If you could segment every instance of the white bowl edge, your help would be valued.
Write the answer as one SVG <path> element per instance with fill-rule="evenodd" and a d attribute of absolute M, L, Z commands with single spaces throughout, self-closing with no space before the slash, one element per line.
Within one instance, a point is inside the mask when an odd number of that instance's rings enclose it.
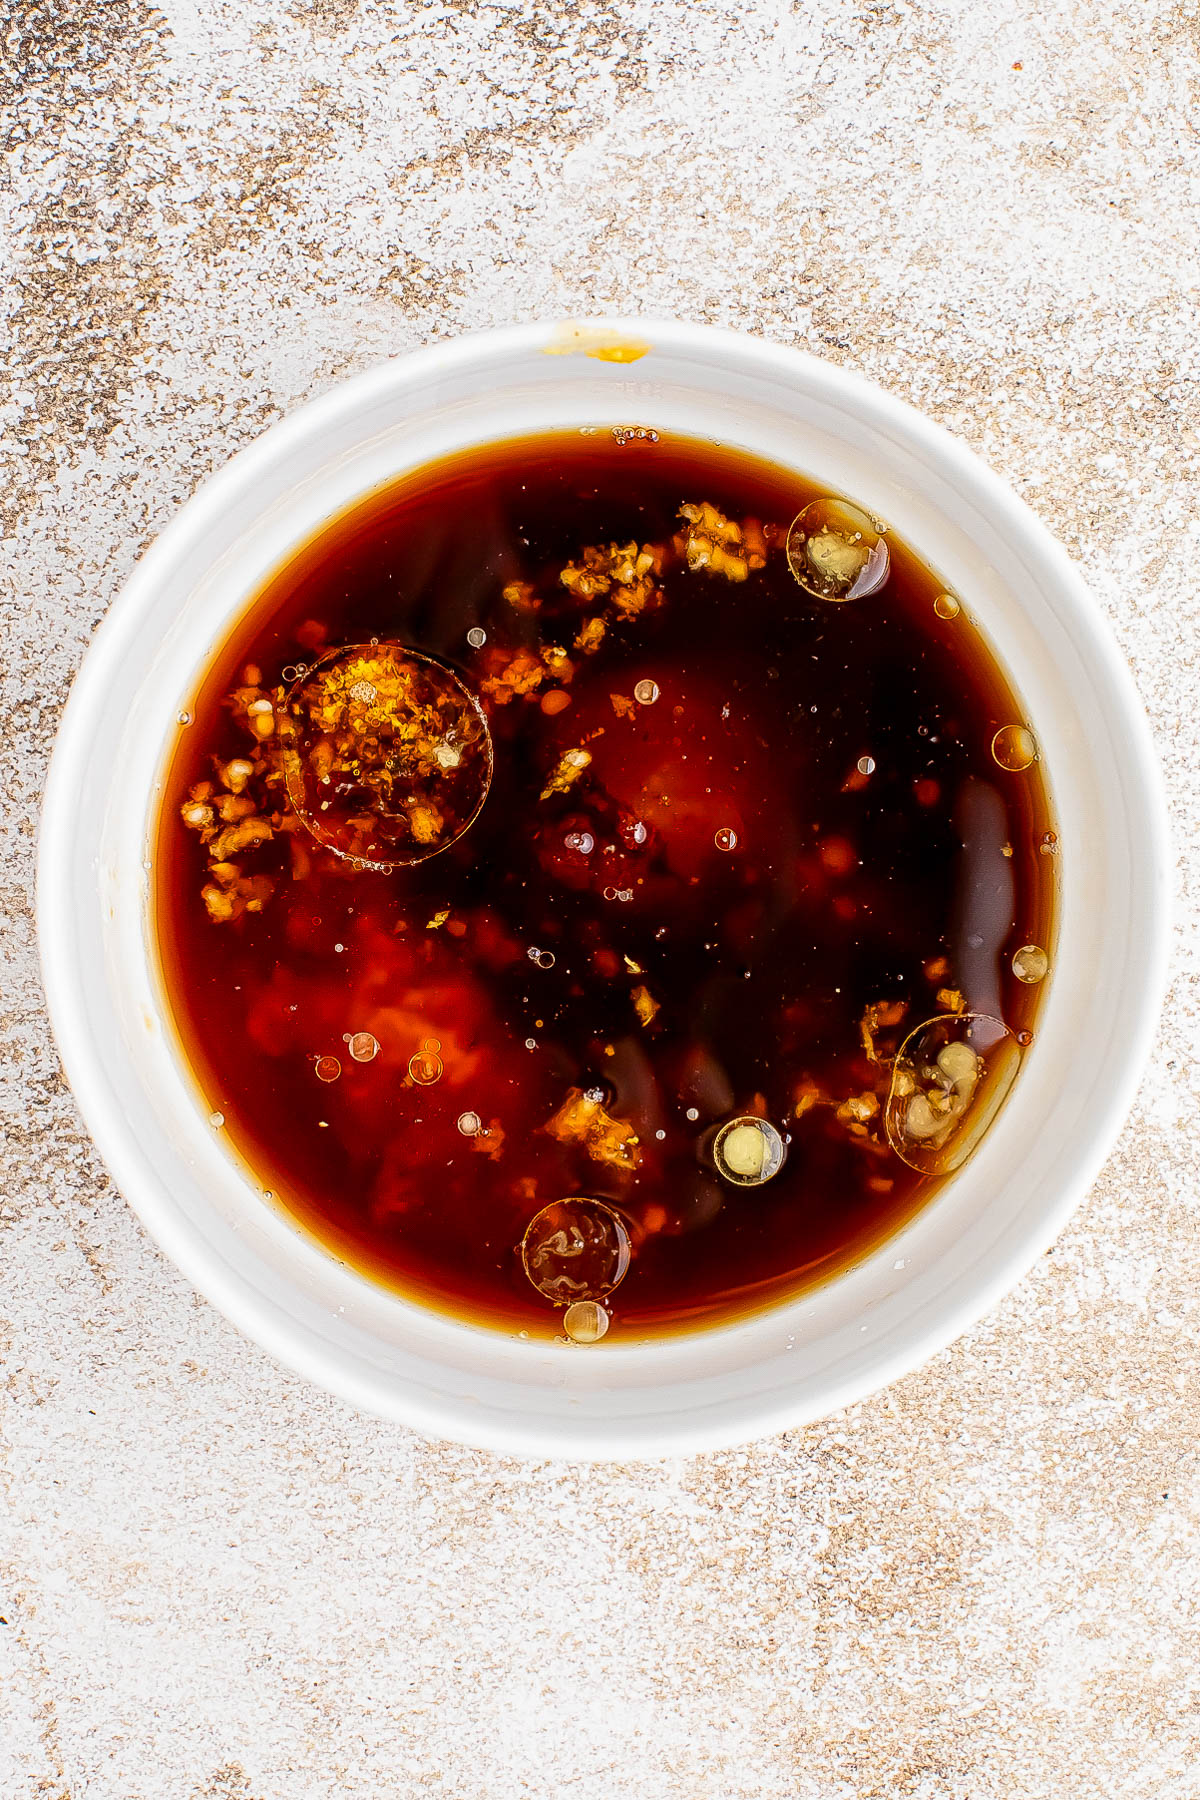
<path fill-rule="evenodd" d="M 1067 558 L 1019 499 L 941 429 L 864 381 L 808 357 L 728 333 L 650 320 L 618 320 L 596 328 L 650 340 L 650 356 L 628 367 L 540 357 L 552 328 L 522 326 L 433 347 L 356 378 L 275 427 L 209 481 L 149 550 L 97 633 L 66 708 L 47 785 L 39 851 L 38 918 L 48 1005 L 67 1074 L 102 1156 L 152 1234 L 211 1301 L 281 1361 L 358 1405 L 433 1434 L 524 1454 L 638 1457 L 717 1447 L 826 1414 L 913 1367 L 986 1311 L 1050 1243 L 1111 1149 L 1148 1052 L 1166 972 L 1166 813 L 1147 723 L 1109 629 Z M 517 368 L 533 393 L 552 371 L 561 421 L 637 422 L 668 423 L 670 383 L 687 367 L 708 379 L 708 421 L 769 456 L 761 431 L 739 437 L 735 425 L 765 385 L 875 441 L 876 480 L 860 443 L 836 484 L 879 507 L 979 612 L 1043 736 L 1054 787 L 1063 807 L 1063 923 L 1084 933 L 1078 949 L 1066 944 L 1026 1075 L 977 1158 L 921 1215 L 849 1275 L 747 1323 L 660 1343 L 607 1346 L 599 1355 L 502 1339 L 416 1309 L 342 1269 L 252 1194 L 239 1170 L 206 1135 L 182 1073 L 160 1052 L 167 1038 L 145 979 L 144 903 L 133 904 L 129 844 L 144 846 L 149 790 L 116 821 L 104 779 L 104 747 L 126 754 L 111 769 L 137 768 L 184 696 L 149 665 L 133 675 L 147 623 L 209 539 L 235 538 L 207 572 L 215 642 L 255 582 L 243 538 L 288 462 L 316 455 L 306 479 L 333 503 L 333 488 L 317 449 L 378 409 L 400 421 L 419 395 L 448 435 L 469 422 L 477 440 L 483 411 L 461 400 L 455 387 Z M 1058 1109 L 1059 1144 L 1041 1118 L 1039 1157 L 1013 1149 L 1034 1071 L 1082 1040 L 1086 1055 Z M 976 522 L 970 545 L 1008 559 L 1004 577 L 976 568 L 929 511 L 940 484 Z M 348 491 L 377 451 L 381 470 L 396 448 L 386 427 L 348 450 Z M 174 640 L 168 626 L 155 653 L 195 669 L 196 632 Z M 1036 617 L 996 596 L 1020 571 L 1043 610 Z M 775 457 L 835 483 L 837 454 Z M 144 726 L 116 716 L 124 696 L 151 710 Z M 1091 758 L 1098 805 L 1072 807 L 1070 793 L 1090 794 L 1083 764 Z M 1101 947 L 1122 962 L 1086 983 Z M 184 1145 L 162 1123 L 189 1106 Z M 722 413 L 721 381 L 741 382 L 741 397 Z M 1050 641 L 1052 668 L 1039 677 L 1035 660 Z M 811 420 L 790 419 L 798 436 L 812 439 Z M 484 437 L 509 435 L 498 415 Z M 283 496 L 279 542 L 290 539 Z M 434 430 L 415 459 L 429 461 Z"/>

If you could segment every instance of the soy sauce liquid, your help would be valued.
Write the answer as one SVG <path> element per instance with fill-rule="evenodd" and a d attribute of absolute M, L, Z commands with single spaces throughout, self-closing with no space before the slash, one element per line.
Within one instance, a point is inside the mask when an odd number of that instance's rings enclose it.
<path fill-rule="evenodd" d="M 938 617 L 939 580 L 890 533 L 891 577 L 876 595 L 840 605 L 813 599 L 792 579 L 781 543 L 789 522 L 822 488 L 743 454 L 680 439 L 624 441 L 604 430 L 507 442 L 457 455 L 379 493 L 322 531 L 269 581 L 215 655 L 168 762 L 153 861 L 157 941 L 170 1009 L 205 1106 L 265 1191 L 335 1256 L 415 1299 L 471 1321 L 552 1336 L 562 1319 L 527 1281 L 517 1249 L 529 1218 L 548 1201 L 577 1194 L 609 1200 L 631 1224 L 631 1269 L 611 1299 L 612 1337 L 713 1323 L 793 1294 L 857 1259 L 906 1220 L 934 1188 L 878 1140 L 851 1137 L 826 1103 L 795 1115 L 804 1088 L 840 1099 L 879 1079 L 864 1057 L 858 1021 L 873 1001 L 907 1001 L 905 1031 L 938 1012 L 937 989 L 959 987 L 967 1004 L 1031 1032 L 1041 991 L 1016 981 L 1009 960 L 1019 944 L 1052 946 L 1055 843 L 1041 768 L 1006 774 L 989 753 L 994 732 L 1023 712 L 968 616 Z M 264 911 L 214 925 L 200 900 L 205 858 L 178 815 L 190 787 L 248 744 L 222 701 L 252 663 L 268 684 L 302 660 L 307 621 L 324 624 L 330 645 L 396 639 L 447 660 L 476 692 L 498 649 L 562 643 L 576 666 L 562 712 L 543 712 L 540 694 L 489 705 L 496 771 L 484 809 L 459 844 L 413 869 L 358 872 L 309 843 L 299 879 L 282 833 L 251 860 L 278 883 Z M 710 501 L 733 520 L 752 515 L 780 529 L 766 567 L 739 585 L 673 562 L 662 578 L 663 604 L 628 623 L 612 621 L 595 656 L 579 655 L 572 640 L 588 613 L 557 582 L 586 544 L 671 542 L 682 501 Z M 758 1108 L 789 1138 L 785 1168 L 765 1187 L 736 1190 L 698 1162 L 697 1145 L 715 1118 Z M 631 1177 L 544 1132 L 572 1088 L 594 1091 L 638 1133 L 641 1162 Z M 538 798 L 562 751 L 587 742 L 594 763 L 569 791 Z M 612 704 L 649 680 L 659 697 L 622 718 Z M 515 608 L 502 591 L 519 579 L 534 584 L 541 607 Z M 345 1040 L 370 1032 L 379 1053 L 358 1064 Z M 630 997 L 641 986 L 659 1009 L 646 1026 Z M 414 1081 L 411 1059 L 425 1053 L 435 1080 Z M 335 1081 L 317 1079 L 320 1057 L 341 1063 Z M 464 1136 L 472 1114 L 492 1137 Z"/>

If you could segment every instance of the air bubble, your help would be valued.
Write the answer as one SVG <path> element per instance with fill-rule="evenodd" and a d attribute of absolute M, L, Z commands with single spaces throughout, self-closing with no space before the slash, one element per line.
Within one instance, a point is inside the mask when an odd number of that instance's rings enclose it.
<path fill-rule="evenodd" d="M 610 1318 L 605 1308 L 594 1301 L 575 1301 L 568 1306 L 563 1316 L 563 1327 L 566 1334 L 573 1342 L 584 1344 L 596 1343 L 605 1336 L 609 1328 Z"/>
<path fill-rule="evenodd" d="M 1046 951 L 1039 946 L 1030 944 L 1022 946 L 1014 952 L 1012 959 L 1012 970 L 1019 981 L 1031 985 L 1039 983 L 1045 978 L 1049 967 L 1049 960 Z"/>
<path fill-rule="evenodd" d="M 1003 769 L 1009 772 L 1021 772 L 1034 764 L 1038 754 L 1037 744 L 1032 732 L 1025 725 L 1007 725 L 997 730 L 993 738 L 991 748 L 993 759 Z"/>
<path fill-rule="evenodd" d="M 222 1128 L 225 1122 L 223 1113 L 219 1111 L 212 1111 L 209 1116 L 209 1122 L 212 1127 L 216 1129 Z"/>
<path fill-rule="evenodd" d="M 730 827 L 723 827 L 718 829 L 714 835 L 714 845 L 723 852 L 731 852 L 736 849 L 739 841 L 737 831 Z"/>
<path fill-rule="evenodd" d="M 524 1271 L 535 1288 L 547 1299 L 558 1305 L 602 1299 L 616 1288 L 628 1270 L 631 1251 L 629 1233 L 622 1219 L 611 1207 L 590 1198 L 572 1197 L 548 1204 L 530 1220 L 520 1246 Z"/>
<path fill-rule="evenodd" d="M 324 1055 L 317 1059 L 315 1066 L 315 1072 L 317 1079 L 325 1083 L 332 1083 L 339 1078 L 341 1071 L 341 1064 L 338 1058 L 331 1055 Z"/>
<path fill-rule="evenodd" d="M 942 593 L 937 596 L 933 604 L 936 615 L 943 620 L 948 621 L 959 616 L 961 609 L 960 604 L 956 597 L 949 593 Z"/>
<path fill-rule="evenodd" d="M 360 1031 L 352 1034 L 346 1042 L 351 1057 L 355 1062 L 364 1063 L 372 1061 L 379 1052 L 379 1043 L 372 1033 L 365 1031 Z"/>
<path fill-rule="evenodd" d="M 591 854 L 595 846 L 595 840 L 592 833 L 585 831 L 579 831 L 566 834 L 563 842 L 567 848 L 572 849 L 585 856 Z"/>
<path fill-rule="evenodd" d="M 712 1145 L 712 1157 L 718 1174 L 741 1187 L 762 1185 L 779 1172 L 785 1157 L 785 1148 L 781 1135 L 771 1122 L 753 1115 L 743 1115 L 726 1122 L 718 1131 Z"/>
<path fill-rule="evenodd" d="M 787 531 L 786 552 L 790 570 L 801 587 L 815 598 L 838 602 L 862 598 L 877 591 L 888 577 L 890 561 L 881 523 L 848 501 L 827 497 L 812 502 L 799 513 Z"/>
<path fill-rule="evenodd" d="M 907 1165 L 923 1173 L 951 1172 L 963 1165 L 985 1135 L 1014 1082 L 1020 1060 L 1015 1037 L 1000 1020 L 984 1014 L 965 1013 L 935 1017 L 916 1027 L 903 1042 L 893 1064 L 892 1081 L 883 1119 L 890 1146 Z"/>
<path fill-rule="evenodd" d="M 481 648 L 486 642 L 487 635 L 484 628 L 476 626 L 467 631 L 467 642 L 470 647 L 476 649 Z"/>
<path fill-rule="evenodd" d="M 652 705 L 660 698 L 661 691 L 659 686 L 653 679 L 643 678 L 636 683 L 633 690 L 635 700 L 641 705 Z"/>
<path fill-rule="evenodd" d="M 180 711 L 177 715 L 177 723 L 181 726 L 188 726 L 192 721 L 192 716 L 190 712 L 186 711 Z"/>
<path fill-rule="evenodd" d="M 858 759 L 856 766 L 859 773 L 865 775 L 869 775 L 875 772 L 876 764 L 875 759 L 869 755 L 864 755 Z"/>
<path fill-rule="evenodd" d="M 686 1117 L 689 1122 L 695 1122 L 699 1120 L 700 1115 L 698 1109 L 694 1107 L 689 1107 L 686 1112 Z"/>
<path fill-rule="evenodd" d="M 288 797 L 306 827 L 324 847 L 360 866 L 385 870 L 418 863 L 455 843 L 475 820 L 489 792 L 493 766 L 492 741 L 483 708 L 458 674 L 431 657 L 396 643 L 369 643 L 332 650 L 296 678 L 275 715 Z"/>
<path fill-rule="evenodd" d="M 529 959 L 539 968 L 543 970 L 550 970 L 555 964 L 555 957 L 552 952 L 535 947 L 531 947 L 527 953 Z"/>
<path fill-rule="evenodd" d="M 460 1115 L 456 1122 L 458 1131 L 466 1137 L 474 1137 L 479 1135 L 482 1129 L 482 1121 L 480 1115 L 473 1111 L 466 1111 Z"/>

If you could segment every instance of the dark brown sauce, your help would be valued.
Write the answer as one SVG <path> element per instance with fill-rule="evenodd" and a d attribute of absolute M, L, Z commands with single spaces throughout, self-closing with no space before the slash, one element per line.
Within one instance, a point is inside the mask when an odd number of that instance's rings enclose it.
<path fill-rule="evenodd" d="M 878 592 L 840 605 L 810 597 L 791 576 L 783 544 L 789 521 L 823 490 L 808 480 L 712 445 L 603 432 L 508 442 L 464 453 L 396 483 L 324 529 L 270 581 L 215 654 L 169 762 L 153 860 L 155 917 L 164 983 L 184 1052 L 210 1110 L 263 1189 L 335 1255 L 407 1295 L 468 1320 L 551 1335 L 563 1316 L 527 1279 L 518 1246 L 533 1214 L 568 1195 L 606 1200 L 629 1229 L 629 1272 L 607 1300 L 614 1337 L 719 1321 L 791 1295 L 856 1260 L 910 1217 L 937 1185 L 889 1148 L 884 1119 L 888 1062 L 867 1059 L 860 1021 L 875 1002 L 907 1008 L 878 1034 L 881 1060 L 920 1022 L 961 1004 L 1031 1032 L 1040 989 L 1015 979 L 1010 958 L 1025 943 L 1052 948 L 1053 838 L 1041 768 L 1005 773 L 990 754 L 994 732 L 1023 715 L 967 614 L 937 616 L 938 579 L 889 533 L 890 575 Z M 179 820 L 194 783 L 214 780 L 214 761 L 256 756 L 244 709 L 224 702 L 254 664 L 268 694 L 323 649 L 375 639 L 432 653 L 484 696 L 496 761 L 488 800 L 457 842 L 413 866 L 363 871 L 287 828 L 227 860 L 245 879 L 264 875 L 262 908 L 215 924 L 201 898 L 211 854 Z M 668 545 L 659 601 L 626 621 L 603 599 L 584 605 L 558 579 L 586 545 Z M 685 500 L 772 526 L 766 566 L 736 583 L 669 551 Z M 712 1168 L 712 1127 L 734 1114 L 766 1115 L 785 1141 L 784 1167 L 763 1186 L 736 1186 Z M 615 1161 L 545 1130 L 576 1091 L 594 1095 L 619 1127 Z M 562 645 L 572 666 L 503 701 L 485 690 L 522 646 L 536 655 Z M 565 753 L 586 746 L 592 761 L 564 790 L 540 797 Z M 605 617 L 604 641 L 588 656 L 574 641 L 590 617 Z M 278 824 L 287 794 L 250 788 Z M 503 594 L 519 581 L 534 586 L 532 604 Z"/>

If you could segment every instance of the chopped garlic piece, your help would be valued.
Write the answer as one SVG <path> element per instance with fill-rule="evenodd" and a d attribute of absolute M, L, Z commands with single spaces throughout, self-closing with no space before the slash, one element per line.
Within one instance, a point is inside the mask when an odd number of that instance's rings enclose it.
<path fill-rule="evenodd" d="M 745 528 L 728 518 L 709 502 L 683 504 L 678 511 L 688 528 L 682 535 L 682 551 L 690 571 L 709 570 L 737 583 L 745 581 L 751 570 L 764 567 L 766 559 L 766 544 L 759 521 L 747 521 Z"/>
<path fill-rule="evenodd" d="M 592 655 L 599 649 L 605 635 L 606 627 L 604 619 L 598 616 L 590 619 L 582 626 L 575 640 L 575 647 L 586 655 Z"/>
<path fill-rule="evenodd" d="M 543 800 L 556 793 L 565 793 L 579 778 L 592 761 L 592 754 L 581 746 L 564 752 L 558 763 L 550 774 L 540 796 Z"/>
<path fill-rule="evenodd" d="M 620 1169 L 633 1171 L 640 1163 L 640 1150 L 637 1136 L 631 1125 L 610 1115 L 601 1102 L 578 1088 L 572 1088 L 560 1109 L 545 1125 L 544 1130 L 560 1143 L 580 1145 L 592 1160 Z"/>
<path fill-rule="evenodd" d="M 632 991 L 631 996 L 635 1012 L 643 1027 L 648 1027 L 653 1021 L 660 1009 L 660 1004 L 650 993 L 646 985 L 640 985 Z"/>

